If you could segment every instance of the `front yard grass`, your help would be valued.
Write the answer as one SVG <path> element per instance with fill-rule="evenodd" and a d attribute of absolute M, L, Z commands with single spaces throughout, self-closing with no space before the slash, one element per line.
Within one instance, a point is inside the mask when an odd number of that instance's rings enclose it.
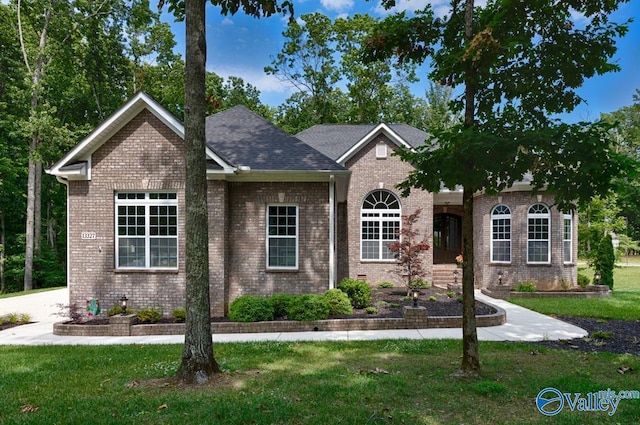
<path fill-rule="evenodd" d="M 640 267 L 636 266 L 620 267 L 614 270 L 614 283 L 612 296 L 607 298 L 583 299 L 555 298 L 513 298 L 508 301 L 547 315 L 557 315 L 598 318 L 605 320 L 640 320 Z M 578 272 L 593 278 L 593 270 L 582 267 Z"/>
<path fill-rule="evenodd" d="M 637 390 L 640 357 L 607 353 L 590 354 L 518 343 L 480 343 L 483 375 L 475 380 L 450 377 L 460 364 L 461 342 L 446 340 L 388 340 L 360 342 L 268 342 L 215 344 L 216 357 L 225 371 L 217 386 L 198 388 L 175 387 L 164 379 L 173 375 L 178 365 L 182 346 L 174 345 L 0 347 L 0 424 L 132 424 L 142 423 L 165 424 L 373 424 L 546 424 L 625 424 L 636 423 L 640 415 L 640 400 L 622 400 L 613 416 L 603 412 L 571 412 L 568 407 L 552 419 L 539 413 L 534 402 L 538 392 L 551 386 L 565 392 L 585 394 L 602 390 Z M 634 369 L 624 374 L 617 371 L 621 367 Z"/>

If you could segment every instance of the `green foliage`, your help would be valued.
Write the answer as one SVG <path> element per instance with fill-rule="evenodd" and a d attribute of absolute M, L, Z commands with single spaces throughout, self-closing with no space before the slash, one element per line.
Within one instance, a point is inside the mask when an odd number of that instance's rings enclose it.
<path fill-rule="evenodd" d="M 433 296 L 433 295 L 429 297 L 429 301 L 434 302 L 437 300 L 436 296 Z"/>
<path fill-rule="evenodd" d="M 431 287 L 431 285 L 427 280 L 420 278 L 414 278 L 416 279 L 412 279 L 410 286 L 412 288 L 426 289 Z"/>
<path fill-rule="evenodd" d="M 591 332 L 590 336 L 597 339 L 603 339 L 601 340 L 611 339 L 612 336 L 610 332 L 605 331 L 601 330 L 597 330 L 592 332 Z"/>
<path fill-rule="evenodd" d="M 353 313 L 353 308 L 350 302 L 348 295 L 339 289 L 330 289 L 323 294 L 323 297 L 329 306 L 330 308 L 330 315 L 349 315 Z"/>
<path fill-rule="evenodd" d="M 162 313 L 159 309 L 155 308 L 144 308 L 139 310 L 136 314 L 139 322 L 152 324 L 160 321 L 162 317 Z"/>
<path fill-rule="evenodd" d="M 186 321 L 186 309 L 184 308 L 177 308 L 172 310 L 172 315 L 174 319 L 174 321 L 178 323 L 182 323 Z"/>
<path fill-rule="evenodd" d="M 593 268 L 600 273 L 601 277 L 600 284 L 609 286 L 610 289 L 613 289 L 614 280 L 613 275 L 615 264 L 615 254 L 611 235 L 607 234 L 599 242 L 593 263 Z"/>
<path fill-rule="evenodd" d="M 287 310 L 287 315 L 290 320 L 305 321 L 322 320 L 328 318 L 331 309 L 326 299 L 321 296 L 313 294 L 298 295 L 289 306 Z"/>
<path fill-rule="evenodd" d="M 366 307 L 365 310 L 366 313 L 372 315 L 377 314 L 378 312 L 377 308 L 373 306 L 368 306 L 370 307 Z"/>
<path fill-rule="evenodd" d="M 296 296 L 291 294 L 276 294 L 268 298 L 269 302 L 272 306 L 274 313 L 274 318 L 279 318 L 286 317 L 288 308 L 291 303 L 295 300 Z"/>
<path fill-rule="evenodd" d="M 365 308 L 371 301 L 371 289 L 365 281 L 349 278 L 344 278 L 338 285 L 338 289 L 339 289 L 347 294 L 353 307 L 358 309 Z"/>
<path fill-rule="evenodd" d="M 517 292 L 536 292 L 537 290 L 535 283 L 531 282 L 519 282 L 515 290 Z"/>
<path fill-rule="evenodd" d="M 264 297 L 249 295 L 242 295 L 230 303 L 228 316 L 230 320 L 237 322 L 247 322 L 270 321 L 274 319 L 274 310 L 272 304 Z"/>
<path fill-rule="evenodd" d="M 384 281 L 377 284 L 378 287 L 381 288 L 392 288 L 395 286 L 392 282 L 388 282 Z"/>
<path fill-rule="evenodd" d="M 110 316 L 119 315 L 123 313 L 123 311 L 122 306 L 118 304 L 114 304 L 112 308 L 107 311 L 107 316 L 112 317 Z M 125 314 L 130 315 L 128 314 L 133 314 L 133 310 L 131 308 L 127 307 Z"/>
<path fill-rule="evenodd" d="M 588 276 L 585 275 L 581 273 L 578 273 L 577 277 L 577 281 L 578 285 L 582 288 L 586 288 L 591 282 L 591 281 Z"/>
<path fill-rule="evenodd" d="M 619 197 L 615 194 L 611 194 L 607 196 L 596 196 L 587 204 L 581 207 L 579 215 L 578 234 L 578 247 L 580 257 L 590 260 L 594 258 L 599 243 L 603 235 L 612 232 L 621 235 L 626 231 L 626 221 L 625 217 L 621 216 L 621 208 L 619 204 Z"/>

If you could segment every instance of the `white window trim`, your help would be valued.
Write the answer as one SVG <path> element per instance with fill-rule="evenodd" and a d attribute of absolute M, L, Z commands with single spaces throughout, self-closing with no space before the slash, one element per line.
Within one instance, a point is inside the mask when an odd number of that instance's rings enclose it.
<path fill-rule="evenodd" d="M 573 264 L 573 218 L 572 214 L 564 214 L 563 219 L 563 225 L 562 229 L 563 235 L 563 249 L 562 253 L 563 257 L 563 264 Z M 569 245 L 569 256 L 570 260 L 568 261 L 565 260 L 565 247 L 567 244 L 569 242 L 568 247 Z M 569 239 L 565 239 L 566 235 L 565 228 L 567 219 L 569 222 Z"/>
<path fill-rule="evenodd" d="M 265 218 L 265 265 L 267 270 L 299 270 L 299 205 L 290 203 L 271 203 L 266 205 Z M 296 224 L 295 236 L 291 236 L 287 235 L 283 236 L 277 235 L 273 236 L 269 235 L 269 207 L 295 207 L 296 215 L 295 214 Z M 295 239 L 295 266 L 269 266 L 269 255 L 270 239 L 273 238 L 288 238 Z"/>
<path fill-rule="evenodd" d="M 386 159 L 388 155 L 388 148 L 385 142 L 379 142 L 376 146 L 376 158 L 379 159 Z"/>
<path fill-rule="evenodd" d="M 176 236 L 167 236 L 176 239 L 176 265 L 171 267 L 151 266 L 151 255 L 150 242 L 153 238 L 150 233 L 150 206 L 176 206 L 176 221 L 179 223 L 178 201 L 176 192 L 171 192 L 153 191 L 149 192 L 139 191 L 119 191 L 114 194 L 115 202 L 114 210 L 115 230 L 115 266 L 117 270 L 161 270 L 174 271 L 178 269 L 179 255 L 179 226 L 176 227 Z M 119 242 L 120 238 L 129 238 L 132 236 L 118 234 L 118 206 L 145 206 L 145 235 L 143 236 L 145 241 L 145 266 L 138 267 L 126 266 L 120 266 L 119 261 Z M 170 193 L 176 195 L 176 199 L 150 199 L 150 193 Z M 118 195 L 128 193 L 145 194 L 145 199 L 118 199 Z"/>
<path fill-rule="evenodd" d="M 527 233 L 527 264 L 551 264 L 551 216 L 549 206 L 539 203 L 530 206 L 528 210 L 527 217 L 526 231 Z M 544 219 L 545 217 L 547 220 L 547 231 L 548 239 L 529 239 L 529 231 L 530 219 Z M 547 241 L 547 261 L 530 261 L 529 250 L 531 241 Z M 537 205 L 541 205 L 544 206 L 547 212 L 545 213 L 530 213 L 531 208 Z"/>
<path fill-rule="evenodd" d="M 392 240 L 382 240 L 382 234 L 383 222 L 387 222 L 391 221 L 398 222 L 400 232 L 402 229 L 402 209 L 365 209 L 363 208 L 365 200 L 370 196 L 372 192 L 376 192 L 381 189 L 377 189 L 368 193 L 364 198 L 361 204 L 359 234 L 360 232 L 360 262 L 377 262 L 394 263 L 397 261 L 394 257 L 389 259 L 383 258 L 383 251 L 384 243 Z M 378 258 L 363 258 L 364 250 L 364 242 L 362 228 L 363 221 L 370 221 L 377 222 L 379 226 L 379 233 L 380 239 L 375 240 L 379 242 L 378 247 Z M 387 190 L 382 191 L 387 192 L 393 196 L 400 206 L 401 206 L 399 197 L 394 193 Z M 374 217 L 363 217 L 363 213 L 376 214 L 378 215 Z M 397 214 L 397 217 L 384 217 L 383 214 Z"/>
<path fill-rule="evenodd" d="M 491 211 L 491 220 L 490 255 L 491 263 L 498 264 L 510 264 L 512 260 L 512 224 L 512 220 L 511 209 L 507 205 L 503 204 L 499 204 L 494 207 Z M 510 231 L 509 232 L 509 239 L 499 239 L 498 241 L 504 242 L 507 241 L 509 242 L 509 260 L 505 261 L 500 261 L 494 260 L 494 220 L 498 220 L 500 219 L 504 220 L 508 219 Z M 509 214 L 495 214 L 496 209 L 501 206 L 503 206 L 509 210 Z"/>

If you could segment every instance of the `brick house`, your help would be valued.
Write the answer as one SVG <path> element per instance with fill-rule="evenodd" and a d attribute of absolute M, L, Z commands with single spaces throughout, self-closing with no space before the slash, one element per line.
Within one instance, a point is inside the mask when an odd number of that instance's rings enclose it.
<path fill-rule="evenodd" d="M 370 283 L 399 280 L 392 272 L 395 260 L 385 247 L 401 224 L 401 215 L 423 208 L 419 228 L 428 235 L 432 249 L 425 253 L 429 280 L 450 278 L 455 256 L 461 253 L 461 192 L 445 191 L 435 194 L 416 190 L 405 200 L 395 188 L 411 168 L 390 153 L 401 147 L 419 146 L 426 139 L 426 133 L 406 125 L 319 125 L 292 136 L 240 105 L 206 118 L 209 223 L 211 316 L 224 316 L 231 301 L 241 294 L 320 293 L 335 286 L 344 277 L 364 278 Z M 107 308 L 125 294 L 133 308 L 157 307 L 170 316 L 172 309 L 184 306 L 185 281 L 184 242 L 184 125 L 148 95 L 138 93 L 47 171 L 67 186 L 68 283 L 71 304 L 83 305 L 87 298 L 99 298 Z M 554 210 L 550 195 L 531 196 L 526 181 L 497 196 L 477 195 L 475 203 L 476 287 L 487 286 L 495 281 L 498 268 L 503 270 L 506 284 L 532 280 L 544 287 L 576 282 L 577 218 Z"/>

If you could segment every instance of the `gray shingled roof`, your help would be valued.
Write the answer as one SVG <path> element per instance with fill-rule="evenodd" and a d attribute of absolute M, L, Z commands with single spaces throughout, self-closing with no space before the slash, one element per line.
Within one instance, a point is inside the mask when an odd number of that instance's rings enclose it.
<path fill-rule="evenodd" d="M 247 166 L 254 170 L 303 171 L 347 171 L 342 166 L 299 139 L 287 133 L 245 107 L 240 105 L 207 117 L 205 130 L 208 147 L 228 163 L 234 166 Z"/>
<path fill-rule="evenodd" d="M 357 143 L 378 126 L 378 124 L 359 124 L 355 125 L 341 124 L 320 124 L 312 127 L 297 134 L 296 137 L 334 160 L 338 159 Z M 428 136 L 428 133 L 406 124 L 389 124 L 388 127 L 410 145 L 416 147 L 422 145 Z"/>

